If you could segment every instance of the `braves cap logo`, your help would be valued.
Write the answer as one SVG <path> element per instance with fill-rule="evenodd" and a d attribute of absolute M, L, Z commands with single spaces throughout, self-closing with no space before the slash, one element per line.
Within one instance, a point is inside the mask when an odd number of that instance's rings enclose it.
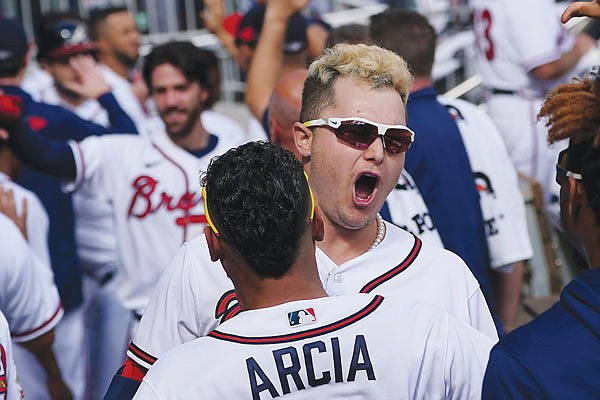
<path fill-rule="evenodd" d="M 313 308 L 305 308 L 307 309 L 295 310 L 297 311 L 288 312 L 288 322 L 290 327 L 294 327 L 302 325 L 312 324 L 316 322 L 316 316 L 315 312 Z"/>

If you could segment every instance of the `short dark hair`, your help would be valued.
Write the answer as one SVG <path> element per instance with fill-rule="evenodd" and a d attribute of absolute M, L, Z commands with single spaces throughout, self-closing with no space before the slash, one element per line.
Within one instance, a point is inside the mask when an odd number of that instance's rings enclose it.
<path fill-rule="evenodd" d="M 90 32 L 90 36 L 93 41 L 98 40 L 101 27 L 107 17 L 115 13 L 125 12 L 129 12 L 127 6 L 110 6 L 108 7 L 104 7 L 94 8 L 90 11 L 88 21 Z"/>
<path fill-rule="evenodd" d="M 144 58 L 143 73 L 143 77 L 149 90 L 153 91 L 151 78 L 154 69 L 160 65 L 165 64 L 169 64 L 181 71 L 188 81 L 193 82 L 197 82 L 203 87 L 208 89 L 210 86 L 208 83 L 207 72 L 209 68 L 206 57 L 201 50 L 190 42 L 186 41 L 172 41 L 154 47 L 150 53 Z"/>
<path fill-rule="evenodd" d="M 297 256 L 301 237 L 309 229 L 310 195 L 307 181 L 301 164 L 292 153 L 268 142 L 250 142 L 228 151 L 222 155 L 211 160 L 202 182 L 206 189 L 210 216 L 219 231 L 221 238 L 231 245 L 245 261 L 248 266 L 260 277 L 278 278 L 289 270 Z"/>
<path fill-rule="evenodd" d="M 437 36 L 435 30 L 425 17 L 413 11 L 403 10 L 390 10 L 379 14 L 372 16 L 370 26 L 371 40 L 375 43 L 396 53 L 405 60 L 415 76 L 430 76 L 433 66 Z"/>

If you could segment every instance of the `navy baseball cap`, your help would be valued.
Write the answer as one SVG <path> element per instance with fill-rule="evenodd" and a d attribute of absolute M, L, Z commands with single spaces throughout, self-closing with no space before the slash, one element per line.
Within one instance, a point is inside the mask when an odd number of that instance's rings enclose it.
<path fill-rule="evenodd" d="M 243 43 L 252 47 L 256 46 L 264 20 L 265 10 L 265 5 L 257 5 L 248 11 L 241 19 L 237 27 L 236 38 L 236 43 L 238 46 Z M 307 26 L 306 20 L 302 14 L 296 13 L 289 18 L 283 50 L 287 53 L 297 53 L 305 49 L 308 41 L 306 32 Z"/>
<path fill-rule="evenodd" d="M 64 19 L 53 20 L 42 25 L 39 30 L 38 51 L 37 59 L 51 59 L 67 58 L 78 54 L 87 53 L 94 53 L 96 48 L 94 43 L 89 38 L 86 24 L 82 21 L 65 17 Z"/>
<path fill-rule="evenodd" d="M 22 59 L 26 54 L 28 50 L 28 40 L 23 26 L 21 22 L 15 19 L 0 17 L 0 62 L 18 59 Z"/>

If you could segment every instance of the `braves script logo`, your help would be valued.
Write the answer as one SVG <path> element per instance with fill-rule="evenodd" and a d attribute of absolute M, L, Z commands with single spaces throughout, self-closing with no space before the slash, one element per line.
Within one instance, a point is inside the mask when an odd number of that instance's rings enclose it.
<path fill-rule="evenodd" d="M 215 319 L 220 319 L 220 323 L 224 322 L 236 315 L 241 311 L 241 307 L 238 303 L 235 291 L 233 289 L 224 293 L 221 297 L 217 303 L 215 310 Z"/>
<path fill-rule="evenodd" d="M 201 201 L 201 197 L 194 192 L 185 192 L 178 198 L 163 191 L 156 197 L 158 181 L 150 176 L 142 175 L 135 179 L 132 185 L 135 191 L 131 200 L 127 215 L 142 219 L 162 209 L 169 211 L 173 211 L 180 210 L 184 212 L 185 216 L 176 219 L 177 225 L 184 226 L 193 223 L 207 223 L 206 217 L 202 214 L 194 215 L 190 215 L 191 210 Z"/>

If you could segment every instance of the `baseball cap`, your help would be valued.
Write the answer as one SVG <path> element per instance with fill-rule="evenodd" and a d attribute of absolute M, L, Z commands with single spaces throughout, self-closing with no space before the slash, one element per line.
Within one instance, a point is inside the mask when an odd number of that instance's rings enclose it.
<path fill-rule="evenodd" d="M 26 34 L 23 26 L 20 21 L 13 19 L 0 17 L 0 62 L 23 58 L 26 54 L 28 49 L 28 43 Z"/>
<path fill-rule="evenodd" d="M 95 45 L 89 38 L 86 24 L 82 21 L 74 19 L 61 19 L 48 22 L 42 25 L 39 30 L 38 51 L 37 59 L 52 59 L 63 58 L 83 53 L 87 53 L 95 51 Z"/>
<path fill-rule="evenodd" d="M 236 45 L 244 43 L 252 47 L 256 46 L 264 20 L 265 10 L 265 5 L 257 5 L 246 13 L 239 22 L 236 34 Z M 297 53 L 303 50 L 307 47 L 307 36 L 306 32 L 307 24 L 303 14 L 297 13 L 290 17 L 287 28 L 285 40 L 283 48 L 284 52 L 289 53 Z"/>

